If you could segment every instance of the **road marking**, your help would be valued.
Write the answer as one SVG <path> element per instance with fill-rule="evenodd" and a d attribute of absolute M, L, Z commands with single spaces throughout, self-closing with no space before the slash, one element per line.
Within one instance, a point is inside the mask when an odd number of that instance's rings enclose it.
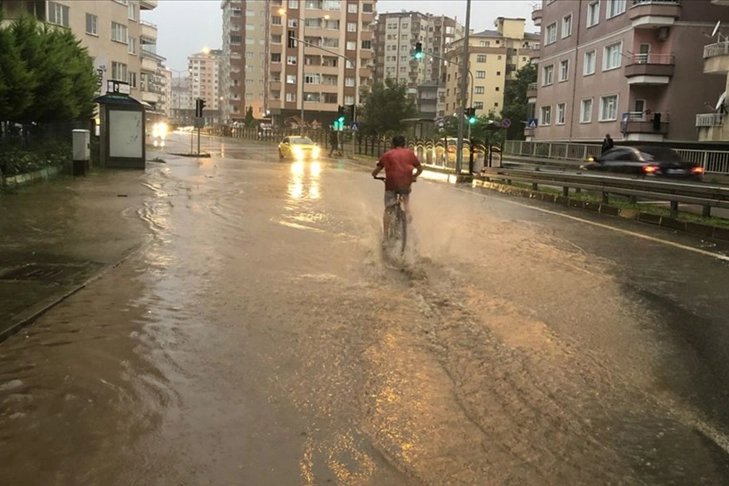
<path fill-rule="evenodd" d="M 678 243 L 643 234 L 628 230 L 615 227 L 609 225 L 570 215 L 547 209 L 541 208 L 518 202 L 500 198 L 499 200 L 509 204 L 572 220 L 635 237 L 649 241 L 662 244 L 683 250 L 690 251 L 701 255 L 708 256 L 723 261 L 729 262 L 729 256 L 720 254 Z M 489 198 L 494 196 L 492 195 L 456 188 L 456 190 L 466 193 L 477 195 L 484 198 Z"/>

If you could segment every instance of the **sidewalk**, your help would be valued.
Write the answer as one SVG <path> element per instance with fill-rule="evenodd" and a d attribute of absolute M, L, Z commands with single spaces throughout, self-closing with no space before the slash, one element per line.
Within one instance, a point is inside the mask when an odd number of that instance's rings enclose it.
<path fill-rule="evenodd" d="M 142 246 L 150 237 L 150 231 L 138 213 L 150 191 L 140 183 L 147 177 L 145 172 L 99 170 L 81 178 L 60 177 L 50 181 L 19 188 L 17 193 L 0 196 L 0 342 L 42 313 L 52 304 L 74 293 L 105 269 L 116 264 Z"/>

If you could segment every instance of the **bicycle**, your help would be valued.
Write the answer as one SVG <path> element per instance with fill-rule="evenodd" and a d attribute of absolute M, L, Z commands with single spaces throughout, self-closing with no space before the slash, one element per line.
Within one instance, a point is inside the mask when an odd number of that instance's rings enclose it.
<path fill-rule="evenodd" d="M 386 208 L 386 211 L 389 217 L 388 232 L 384 237 L 386 242 L 390 243 L 394 247 L 399 239 L 401 242 L 401 254 L 404 254 L 407 240 L 407 216 L 403 206 L 403 201 L 402 194 L 396 193 L 397 201 L 395 205 Z M 386 177 L 377 177 L 376 175 L 375 179 L 385 181 Z"/>

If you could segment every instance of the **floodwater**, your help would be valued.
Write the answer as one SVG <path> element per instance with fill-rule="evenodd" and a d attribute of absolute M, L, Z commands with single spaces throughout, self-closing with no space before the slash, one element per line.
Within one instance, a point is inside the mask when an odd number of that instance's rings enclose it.
<path fill-rule="evenodd" d="M 0 478 L 7 485 L 586 485 L 716 485 L 729 483 L 727 399 L 727 263 L 710 255 L 722 249 L 626 221 L 613 220 L 422 179 L 414 188 L 411 240 L 403 260 L 385 257 L 379 249 L 383 187 L 366 172 L 342 161 L 280 163 L 274 149 L 263 144 L 207 143 L 214 157 L 200 160 L 169 156 L 131 184 L 145 188 L 139 209 L 106 223 L 117 228 L 144 222 L 153 240 L 126 261 L 40 318 L 32 327 L 0 344 Z M 76 221 L 86 233 L 105 223 Z"/>

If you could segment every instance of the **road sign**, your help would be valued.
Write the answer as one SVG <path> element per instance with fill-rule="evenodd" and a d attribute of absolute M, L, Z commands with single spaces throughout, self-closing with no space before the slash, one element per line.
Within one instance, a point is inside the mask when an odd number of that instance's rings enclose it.
<path fill-rule="evenodd" d="M 107 80 L 107 93 L 121 94 L 130 95 L 131 91 L 131 87 L 130 87 L 129 83 L 119 81 L 111 80 Z"/>
<path fill-rule="evenodd" d="M 507 118 L 504 118 L 502 121 L 502 126 L 505 128 L 509 128 L 511 125 L 511 120 Z"/>
<path fill-rule="evenodd" d="M 529 118 L 527 122 L 527 128 L 532 129 L 533 129 L 537 128 L 538 124 L 538 119 L 536 118 Z"/>
<path fill-rule="evenodd" d="M 359 125 L 357 121 L 352 121 L 350 125 L 351 130 L 354 131 L 358 131 Z"/>

